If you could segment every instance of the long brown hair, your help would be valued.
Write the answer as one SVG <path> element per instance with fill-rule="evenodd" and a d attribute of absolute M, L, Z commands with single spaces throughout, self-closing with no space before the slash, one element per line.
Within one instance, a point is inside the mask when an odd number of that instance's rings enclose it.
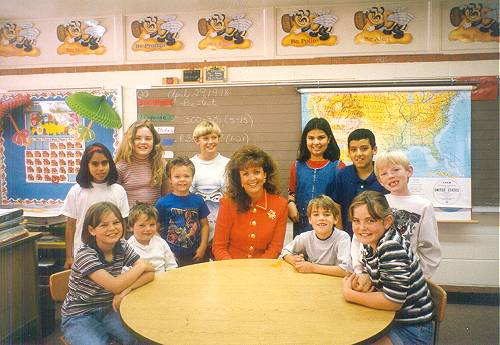
<path fill-rule="evenodd" d="M 161 145 L 160 137 L 154 127 L 153 123 L 149 120 L 138 120 L 129 127 L 122 140 L 116 154 L 115 161 L 116 163 L 123 161 L 130 163 L 132 158 L 135 137 L 138 129 L 145 127 L 153 134 L 153 148 L 148 158 L 152 165 L 152 177 L 150 183 L 151 186 L 161 185 L 164 179 L 165 167 L 162 156 L 163 156 L 163 149 Z"/>
<path fill-rule="evenodd" d="M 225 173 L 226 177 L 226 196 L 236 202 L 239 212 L 246 212 L 250 207 L 251 203 L 251 199 L 241 185 L 240 171 L 250 167 L 262 167 L 266 175 L 266 180 L 263 187 L 267 193 L 274 194 L 279 194 L 279 183 L 277 167 L 272 158 L 265 152 L 257 146 L 247 145 L 235 151 L 227 165 Z"/>

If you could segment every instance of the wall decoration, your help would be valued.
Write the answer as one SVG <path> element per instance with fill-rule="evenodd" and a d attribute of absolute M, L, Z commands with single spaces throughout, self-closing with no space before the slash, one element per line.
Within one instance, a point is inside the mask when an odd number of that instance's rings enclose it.
<path fill-rule="evenodd" d="M 227 80 L 227 67 L 225 66 L 207 66 L 205 67 L 204 68 L 203 79 L 205 83 L 211 83 L 226 82 Z"/>
<path fill-rule="evenodd" d="M 414 168 L 414 174 L 409 183 L 412 194 L 420 195 L 431 201 L 436 209 L 437 219 L 470 219 L 471 201 L 471 91 L 452 87 L 448 90 L 437 91 L 426 89 L 424 85 L 420 91 L 395 90 L 390 92 L 363 91 L 360 87 L 356 92 L 342 91 L 310 93 L 306 90 L 301 90 L 302 118 L 302 128 L 311 117 L 323 117 L 328 120 L 339 143 L 346 143 L 349 133 L 356 128 L 369 128 L 376 133 L 378 149 L 383 151 L 398 149 L 406 153 Z M 342 161 L 347 161 L 348 151 L 346 145 L 340 144 Z"/>
<path fill-rule="evenodd" d="M 183 83 L 202 83 L 203 81 L 203 73 L 202 68 L 195 68 L 193 69 L 187 69 L 182 71 L 182 79 Z"/>
<path fill-rule="evenodd" d="M 205 36 L 198 44 L 198 49 L 211 49 L 215 50 L 220 49 L 246 49 L 251 47 L 252 41 L 246 38 L 249 29 L 253 24 L 251 20 L 245 18 L 245 14 L 240 14 L 230 17 L 223 13 L 213 13 L 210 17 L 204 18 L 200 18 L 198 22 L 198 30 L 200 35 Z"/>
<path fill-rule="evenodd" d="M 499 10 L 496 8 L 485 6 L 481 3 L 469 3 L 465 5 L 451 8 L 449 17 L 452 25 L 457 28 L 449 32 L 448 39 L 451 41 L 474 42 L 496 42 L 500 41 L 499 22 Z"/>
<path fill-rule="evenodd" d="M 92 128 L 95 135 L 93 138 L 81 136 L 80 128 L 87 128 L 92 121 L 81 116 L 67 105 L 66 100 L 74 94 L 74 90 L 50 90 L 48 91 L 26 91 L 29 102 L 22 102 L 21 106 L 8 110 L 0 123 L 0 174 L 1 204 L 26 207 L 60 206 L 70 187 L 76 180 L 81 157 L 86 146 L 96 141 L 104 144 L 112 153 L 117 148 L 121 134 L 120 130 L 106 127 L 94 120 Z M 121 90 L 88 89 L 87 93 L 93 97 L 104 98 L 109 107 L 120 107 L 121 97 Z M 13 120 L 6 121 L 7 116 Z"/>
<path fill-rule="evenodd" d="M 37 39 L 41 32 L 31 23 L 19 23 L 9 22 L 7 23 L 0 24 L 0 56 L 8 57 L 19 56 L 26 56 L 35 57 L 40 55 L 40 49 L 36 47 L 37 43 Z"/>
<path fill-rule="evenodd" d="M 57 37 L 59 41 L 64 42 L 57 49 L 57 54 L 61 55 L 65 54 L 74 55 L 86 55 L 90 54 L 101 55 L 105 53 L 106 49 L 101 41 L 106 31 L 105 27 L 99 24 L 98 20 L 87 20 L 83 21 L 77 20 L 73 20 L 65 24 L 61 24 L 57 26 Z"/>
<path fill-rule="evenodd" d="M 139 39 L 132 44 L 132 51 L 144 51 L 146 52 L 170 50 L 181 50 L 183 47 L 183 43 L 178 40 L 179 34 L 184 25 L 172 15 L 158 17 L 156 16 L 147 16 L 134 21 L 131 24 L 131 32 L 134 37 Z"/>
<path fill-rule="evenodd" d="M 408 12 L 407 8 L 402 7 L 391 10 L 381 6 L 377 7 L 373 6 L 363 11 L 357 11 L 354 16 L 354 23 L 356 28 L 363 31 L 356 35 L 354 41 L 358 44 L 362 43 L 375 44 L 407 44 L 411 42 L 413 37 L 411 34 L 406 32 L 408 25 L 415 17 L 412 13 Z"/>
<path fill-rule="evenodd" d="M 65 101 L 72 111 L 73 111 L 79 116 L 84 118 L 89 121 L 87 126 L 79 125 L 76 128 L 78 134 L 75 137 L 81 140 L 91 141 L 95 139 L 95 132 L 91 129 L 94 122 L 106 128 L 121 128 L 122 124 L 120 116 L 107 100 L 105 95 L 99 96 L 93 95 L 87 92 L 77 92 L 67 97 Z"/>
<path fill-rule="evenodd" d="M 282 38 L 281 43 L 284 46 L 293 46 L 297 47 L 325 45 L 330 46 L 335 45 L 337 41 L 337 37 L 332 34 L 333 26 L 337 21 L 337 17 L 330 13 L 330 9 L 324 9 L 317 11 L 312 11 L 309 9 L 300 9 L 292 13 L 282 15 L 281 20 L 281 24 L 282 30 L 288 34 Z"/>

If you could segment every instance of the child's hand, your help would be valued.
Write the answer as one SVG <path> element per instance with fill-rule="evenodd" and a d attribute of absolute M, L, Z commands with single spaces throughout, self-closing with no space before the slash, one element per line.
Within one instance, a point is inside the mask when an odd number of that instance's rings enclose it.
<path fill-rule="evenodd" d="M 288 202 L 288 216 L 289 218 L 292 222 L 297 223 L 299 220 L 299 213 L 296 205 L 294 202 L 290 202 L 289 204 Z"/>
<path fill-rule="evenodd" d="M 292 255 L 287 255 L 286 258 L 289 259 L 289 263 L 293 266 L 295 267 L 298 262 L 303 262 L 304 260 L 304 255 L 302 254 L 296 254 Z"/>
<path fill-rule="evenodd" d="M 155 272 L 155 268 L 152 265 L 148 260 L 140 259 L 139 258 L 139 263 L 143 269 L 144 272 Z"/>
<path fill-rule="evenodd" d="M 342 279 L 342 291 L 345 299 L 349 301 L 349 297 L 351 292 L 353 291 L 352 288 L 352 282 L 355 276 L 356 276 L 354 273 L 348 272 L 346 276 Z"/>
<path fill-rule="evenodd" d="M 294 266 L 297 271 L 301 273 L 313 273 L 314 269 L 314 264 L 310 262 L 304 260 L 303 256 L 302 255 L 302 260 L 298 261 L 294 264 Z"/>
<path fill-rule="evenodd" d="M 374 291 L 375 287 L 374 287 L 370 278 L 368 274 L 361 274 L 357 275 L 354 275 L 354 279 L 353 277 L 352 282 L 351 288 L 356 291 L 361 292 L 367 292 Z"/>
<path fill-rule="evenodd" d="M 121 292 L 121 293 L 116 295 L 113 297 L 112 306 L 114 311 L 117 312 L 118 312 L 121 304 L 122 299 L 132 290 L 126 289 Z"/>
<path fill-rule="evenodd" d="M 193 260 L 200 262 L 202 260 L 203 260 L 206 250 L 206 246 L 204 246 L 200 245 L 196 251 L 194 257 L 193 255 Z"/>

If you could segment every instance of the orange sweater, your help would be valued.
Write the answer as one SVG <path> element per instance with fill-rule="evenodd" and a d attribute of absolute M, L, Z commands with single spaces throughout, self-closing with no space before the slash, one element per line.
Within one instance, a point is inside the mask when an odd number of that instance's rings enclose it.
<path fill-rule="evenodd" d="M 230 199 L 226 197 L 221 199 L 212 246 L 212 250 L 216 260 L 250 258 L 277 258 L 279 255 L 283 246 L 288 212 L 287 201 L 279 195 L 264 193 L 262 198 L 246 212 L 242 213 L 237 211 L 237 205 Z"/>

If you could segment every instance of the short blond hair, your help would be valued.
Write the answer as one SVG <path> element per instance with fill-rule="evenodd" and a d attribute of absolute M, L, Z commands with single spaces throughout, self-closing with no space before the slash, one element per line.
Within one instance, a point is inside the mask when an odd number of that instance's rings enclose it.
<path fill-rule="evenodd" d="M 200 122 L 195 128 L 193 132 L 193 139 L 197 139 L 202 136 L 204 136 L 210 134 L 214 134 L 218 136 L 219 138 L 221 135 L 221 130 L 219 126 L 215 123 L 211 121 L 205 121 L 207 120 Z"/>
<path fill-rule="evenodd" d="M 380 170 L 390 165 L 399 165 L 403 166 L 406 170 L 410 170 L 410 163 L 407 157 L 403 152 L 399 150 L 384 152 L 377 154 L 374 167 L 374 171 L 377 178 L 379 179 Z"/>
<path fill-rule="evenodd" d="M 308 203 L 307 212 L 307 216 L 310 217 L 314 209 L 322 208 L 331 212 L 334 217 L 338 220 L 340 216 L 340 212 L 338 208 L 334 202 L 331 198 L 325 195 L 319 195 L 319 196 L 313 199 Z"/>

